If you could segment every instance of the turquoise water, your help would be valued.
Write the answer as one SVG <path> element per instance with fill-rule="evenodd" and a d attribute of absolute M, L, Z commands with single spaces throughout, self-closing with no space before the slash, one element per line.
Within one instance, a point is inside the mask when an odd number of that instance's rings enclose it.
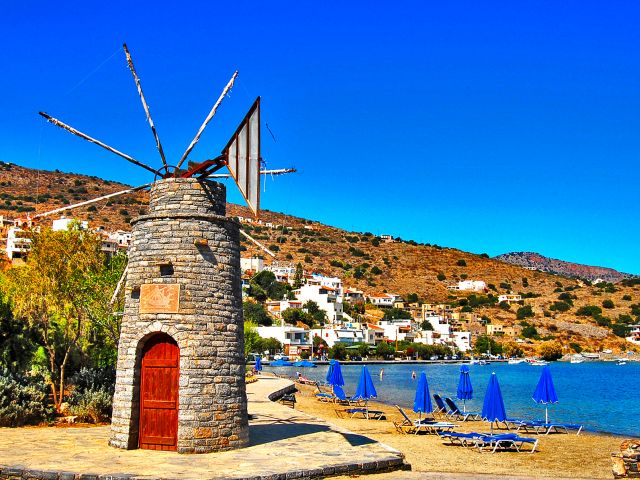
<path fill-rule="evenodd" d="M 637 380 L 640 376 L 640 362 L 630 362 L 625 365 L 617 365 L 613 362 L 587 362 L 579 364 L 557 362 L 550 365 L 559 402 L 549 406 L 549 418 L 555 421 L 583 424 L 587 430 L 625 435 L 640 436 L 640 391 Z M 508 416 L 536 419 L 544 419 L 545 406 L 536 404 L 531 398 L 543 368 L 525 364 L 513 365 L 495 363 L 488 365 L 470 365 L 470 372 L 475 398 L 466 402 L 466 410 L 481 411 L 485 391 L 491 373 L 495 372 L 499 381 Z M 452 397 L 462 409 L 462 402 L 455 399 L 460 365 L 430 364 L 376 364 L 369 366 L 378 395 L 378 400 L 385 403 L 412 407 L 417 380 L 412 380 L 411 373 L 414 369 L 417 375 L 424 371 L 427 377 L 431 393 Z M 265 366 L 265 370 L 293 376 L 299 370 L 308 378 L 324 382 L 328 366 L 324 365 L 311 369 L 288 367 L 272 368 Z M 362 367 L 358 365 L 341 365 L 347 394 L 354 393 Z M 380 381 L 379 372 L 384 367 L 384 377 Z"/>

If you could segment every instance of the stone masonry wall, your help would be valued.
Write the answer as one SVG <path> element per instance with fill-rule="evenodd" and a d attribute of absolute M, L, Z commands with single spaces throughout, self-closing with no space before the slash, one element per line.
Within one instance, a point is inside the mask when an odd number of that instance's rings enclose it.
<path fill-rule="evenodd" d="M 180 350 L 178 438 L 177 450 L 181 453 L 202 453 L 242 447 L 248 444 L 247 402 L 244 378 L 243 330 L 238 223 L 225 217 L 226 190 L 222 184 L 191 179 L 160 179 L 151 188 L 149 213 L 134 220 L 125 293 L 126 299 L 118 352 L 117 374 L 110 445 L 121 448 L 138 448 L 140 356 L 145 341 L 157 332 L 168 333 L 177 343 Z M 140 285 L 147 284 L 181 284 L 179 313 L 139 313 Z"/>

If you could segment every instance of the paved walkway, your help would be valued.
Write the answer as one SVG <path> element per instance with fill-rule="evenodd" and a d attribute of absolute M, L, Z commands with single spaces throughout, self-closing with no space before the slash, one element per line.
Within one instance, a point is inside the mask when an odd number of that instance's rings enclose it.
<path fill-rule="evenodd" d="M 401 467 L 402 457 L 400 453 L 371 439 L 333 426 L 323 421 L 269 400 L 268 396 L 292 384 L 287 380 L 264 376 L 260 380 L 247 386 L 250 419 L 250 447 L 227 452 L 195 455 L 183 455 L 172 452 L 137 450 L 124 451 L 107 446 L 109 427 L 39 428 L 0 429 L 0 478 L 40 478 L 50 480 L 71 480 L 75 478 L 81 480 L 96 480 L 96 476 L 101 478 L 172 479 L 266 479 L 270 480 L 369 472 Z"/>

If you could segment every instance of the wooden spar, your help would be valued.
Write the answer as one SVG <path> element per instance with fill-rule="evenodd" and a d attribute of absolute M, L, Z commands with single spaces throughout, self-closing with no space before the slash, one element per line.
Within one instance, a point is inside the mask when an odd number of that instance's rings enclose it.
<path fill-rule="evenodd" d="M 176 166 L 176 171 L 186 159 L 199 140 L 200 137 L 205 128 L 215 114 L 219 106 L 228 92 L 232 87 L 238 74 L 237 70 L 233 75 L 204 121 L 191 143 Z"/>
<path fill-rule="evenodd" d="M 277 256 L 266 247 L 258 241 L 241 229 L 240 228 L 240 233 L 254 243 L 268 254 L 274 258 Z"/>
<path fill-rule="evenodd" d="M 279 175 L 291 173 L 294 173 L 298 170 L 294 168 L 290 168 L 288 169 L 262 170 L 259 173 L 263 175 Z M 228 173 L 224 174 L 216 174 L 206 175 L 205 178 L 228 178 L 232 175 Z"/>
<path fill-rule="evenodd" d="M 38 113 L 51 123 L 73 134 L 98 145 L 130 162 L 143 168 L 151 172 L 160 177 L 164 176 L 160 172 L 136 160 L 130 156 L 119 151 L 107 145 L 102 142 L 87 135 L 79 131 L 55 118 L 52 117 L 44 112 L 40 112 Z"/>
<path fill-rule="evenodd" d="M 165 169 L 168 167 L 161 143 L 153 122 L 148 105 L 144 96 L 139 78 L 134 67 L 130 53 L 125 42 L 123 46 L 125 52 L 128 65 L 133 76 L 147 119 L 155 139 L 157 148 L 161 157 Z"/>
<path fill-rule="evenodd" d="M 117 298 L 119 292 L 127 275 L 128 269 L 128 265 L 127 265 L 124 270 L 116 286 L 116 288 L 113 294 L 109 303 L 110 308 L 114 304 Z"/>
<path fill-rule="evenodd" d="M 125 194 L 130 193 L 147 188 L 151 186 L 151 184 L 146 184 L 141 186 L 129 189 L 116 192 L 79 203 L 62 207 L 46 212 L 34 215 L 34 218 L 44 217 L 49 215 L 54 214 L 71 209 L 87 205 L 111 198 L 117 196 Z"/>

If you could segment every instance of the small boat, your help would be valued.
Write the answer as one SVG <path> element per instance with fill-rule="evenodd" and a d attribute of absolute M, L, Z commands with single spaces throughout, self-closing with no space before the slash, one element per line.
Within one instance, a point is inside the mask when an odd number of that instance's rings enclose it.
<path fill-rule="evenodd" d="M 520 358 L 511 358 L 508 360 L 508 364 L 511 365 L 515 365 L 520 364 L 525 362 L 527 360 Z"/>
<path fill-rule="evenodd" d="M 537 366 L 543 366 L 548 365 L 548 362 L 543 360 L 535 359 L 530 359 L 526 361 L 530 364 L 528 365 Z"/>
<path fill-rule="evenodd" d="M 625 359 L 618 359 L 616 364 L 619 365 L 626 365 L 626 363 L 627 363 Z"/>

